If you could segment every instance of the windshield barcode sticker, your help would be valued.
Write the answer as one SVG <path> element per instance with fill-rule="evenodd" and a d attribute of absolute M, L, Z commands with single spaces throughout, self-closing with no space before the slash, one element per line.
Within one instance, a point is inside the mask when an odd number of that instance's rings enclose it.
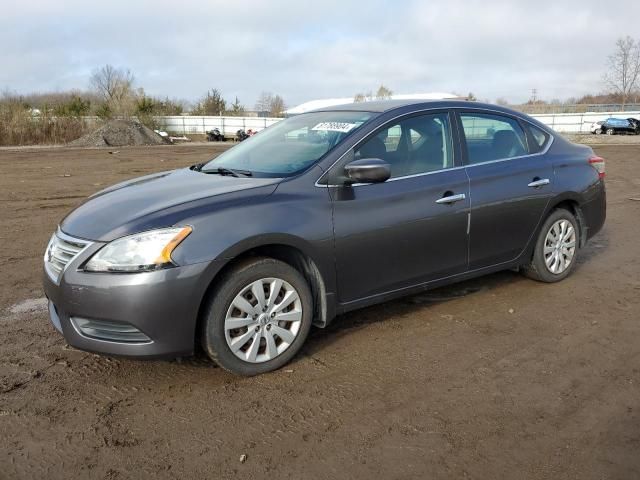
<path fill-rule="evenodd" d="M 356 127 L 356 124 L 352 123 L 334 122 L 324 122 L 318 124 L 310 130 L 319 131 L 332 131 L 346 133 Z"/>

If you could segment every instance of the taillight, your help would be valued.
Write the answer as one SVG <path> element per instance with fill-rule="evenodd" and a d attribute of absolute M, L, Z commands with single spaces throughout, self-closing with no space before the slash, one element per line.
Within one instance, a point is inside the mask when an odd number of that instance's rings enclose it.
<path fill-rule="evenodd" d="M 597 170 L 599 178 L 601 179 L 605 177 L 605 160 L 598 156 L 594 155 L 589 158 L 588 163 Z"/>

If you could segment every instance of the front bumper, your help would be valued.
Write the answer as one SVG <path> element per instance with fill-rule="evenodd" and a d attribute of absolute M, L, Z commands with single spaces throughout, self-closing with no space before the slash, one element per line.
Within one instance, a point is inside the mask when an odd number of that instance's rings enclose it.
<path fill-rule="evenodd" d="M 70 263 L 56 284 L 45 271 L 43 277 L 44 290 L 49 302 L 49 309 L 51 321 L 55 328 L 62 333 L 69 345 L 83 350 L 104 354 L 143 358 L 155 358 L 172 357 L 192 354 L 194 350 L 198 312 L 202 300 L 216 269 L 215 263 L 201 263 L 149 272 L 126 274 L 102 273 L 90 273 L 77 269 L 100 247 L 96 245 L 81 254 Z M 78 319 L 102 322 L 106 325 L 119 325 L 133 327 L 149 338 L 144 341 L 116 341 L 85 335 L 79 325 Z"/>

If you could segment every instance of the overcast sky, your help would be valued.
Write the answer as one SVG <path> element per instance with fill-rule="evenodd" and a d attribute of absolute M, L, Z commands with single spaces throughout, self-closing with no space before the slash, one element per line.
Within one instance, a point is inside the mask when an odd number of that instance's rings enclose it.
<path fill-rule="evenodd" d="M 534 87 L 542 99 L 564 98 L 603 90 L 602 74 L 617 37 L 628 34 L 640 38 L 640 1 L 624 1 L 616 9 L 601 0 L 525 1 L 484 0 L 308 1 L 303 0 L 237 1 L 190 0 L 174 1 L 111 0 L 104 2 L 61 0 L 0 0 L 0 88 L 22 93 L 87 87 L 91 70 L 106 63 L 130 69 L 136 75 L 136 84 L 151 94 L 192 100 L 217 87 L 231 102 L 235 96 L 251 108 L 261 90 L 281 94 L 289 107 L 312 99 L 351 96 L 360 91 L 375 90 L 381 82 L 397 93 L 418 93 L 440 91 L 475 94 L 479 99 L 493 101 L 500 96 L 515 102 L 528 100 Z"/>

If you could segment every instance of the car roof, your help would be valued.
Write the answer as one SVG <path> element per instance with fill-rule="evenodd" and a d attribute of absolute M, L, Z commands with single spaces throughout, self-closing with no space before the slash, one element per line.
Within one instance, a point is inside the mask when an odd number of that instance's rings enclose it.
<path fill-rule="evenodd" d="M 454 107 L 459 108 L 463 107 L 488 109 L 510 113 L 519 113 L 507 108 L 495 105 L 472 101 L 468 101 L 460 99 L 433 100 L 415 99 L 405 99 L 401 100 L 382 100 L 351 103 L 321 108 L 313 111 L 315 112 L 330 111 L 357 111 L 378 113 L 382 113 L 410 106 L 426 108 L 449 108 Z"/>
<path fill-rule="evenodd" d="M 524 113 L 502 106 L 474 101 L 470 101 L 462 99 L 443 99 L 435 100 L 413 99 L 404 99 L 402 100 L 385 100 L 377 101 L 357 102 L 327 107 L 307 112 L 301 115 L 316 112 L 349 111 L 362 112 L 369 112 L 382 114 L 393 111 L 398 111 L 399 114 L 409 114 L 415 111 L 434 109 L 461 108 L 484 110 L 488 112 L 502 113 L 517 117 L 526 121 L 545 131 L 556 138 L 557 136 L 551 128 L 538 120 Z"/>

